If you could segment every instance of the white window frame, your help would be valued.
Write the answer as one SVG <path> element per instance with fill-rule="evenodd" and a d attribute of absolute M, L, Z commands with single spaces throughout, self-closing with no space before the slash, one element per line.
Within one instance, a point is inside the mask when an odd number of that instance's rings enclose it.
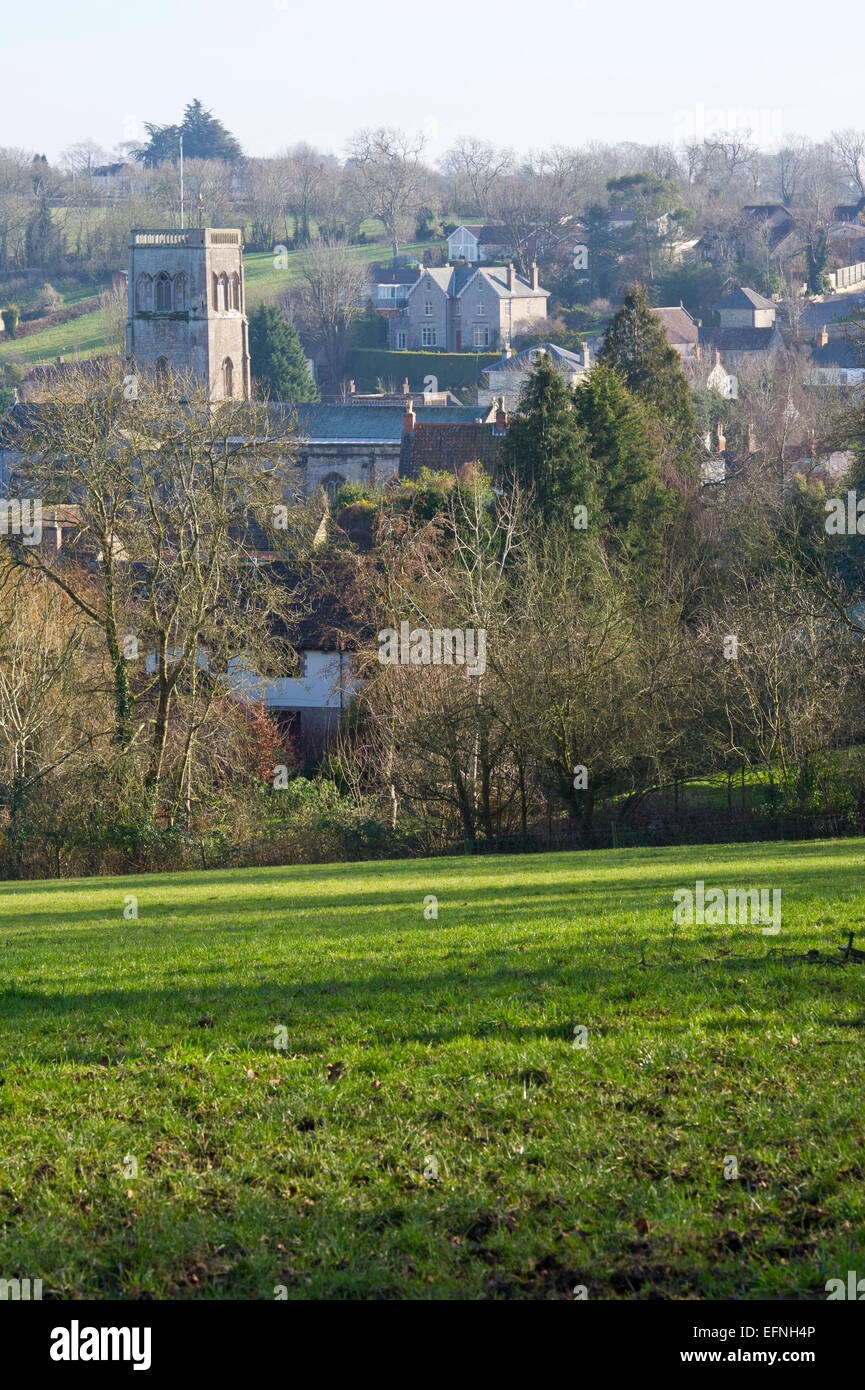
<path fill-rule="evenodd" d="M 489 347 L 489 325 L 475 325 L 473 330 L 474 348 Z"/>
<path fill-rule="evenodd" d="M 432 317 L 434 312 L 433 300 L 426 300 L 424 307 L 424 317 Z"/>
<path fill-rule="evenodd" d="M 437 347 L 436 334 L 436 329 L 434 325 L 423 325 L 421 332 L 421 343 L 422 347 Z"/>

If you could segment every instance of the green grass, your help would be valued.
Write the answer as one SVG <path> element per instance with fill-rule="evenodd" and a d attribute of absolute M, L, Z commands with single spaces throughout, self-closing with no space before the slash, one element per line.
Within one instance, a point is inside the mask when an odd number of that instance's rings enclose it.
<path fill-rule="evenodd" d="M 60 354 L 68 360 L 98 356 L 112 351 L 108 341 L 109 330 L 106 310 L 100 309 L 74 319 L 48 328 L 41 332 L 0 344 L 0 360 L 18 361 L 23 364 L 34 365 L 53 361 Z"/>
<path fill-rule="evenodd" d="M 825 1298 L 824 1283 L 864 1264 L 863 967 L 794 963 L 768 951 L 834 950 L 850 929 L 865 933 L 863 840 L 415 861 L 0 885 L 0 1132 L 0 1276 L 43 1278 L 46 1297 L 271 1298 L 280 1284 L 291 1298 L 567 1298 L 582 1284 L 591 1298 Z M 782 933 L 769 938 L 753 927 L 672 926 L 672 892 L 701 878 L 717 886 L 782 889 Z M 138 895 L 138 920 L 123 920 L 126 894 Z M 438 897 L 438 920 L 424 920 L 424 897 Z M 574 1047 L 576 1024 L 588 1028 L 587 1047 Z M 138 1177 L 123 1176 L 126 1158 L 138 1160 Z M 275 1047 L 277 1027 L 287 1029 L 286 1050 Z M 740 1176 L 723 1177 L 732 1154 Z"/>

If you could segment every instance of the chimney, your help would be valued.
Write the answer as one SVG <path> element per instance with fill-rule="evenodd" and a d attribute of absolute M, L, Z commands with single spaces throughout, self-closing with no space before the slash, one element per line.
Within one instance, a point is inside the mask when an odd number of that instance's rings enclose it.
<path fill-rule="evenodd" d="M 496 412 L 495 421 L 495 433 L 506 433 L 508 428 L 508 416 L 503 406 L 503 398 L 500 398 Z"/>
<path fill-rule="evenodd" d="M 354 379 L 350 379 L 349 384 L 349 394 L 355 394 L 356 388 Z"/>
<path fill-rule="evenodd" d="M 410 435 L 414 434 L 416 425 L 416 417 L 411 403 L 405 408 L 403 419 L 403 435 Z"/>
<path fill-rule="evenodd" d="M 829 341 L 829 337 L 827 328 L 824 324 L 819 330 L 817 337 L 817 347 L 826 347 Z"/>
<path fill-rule="evenodd" d="M 410 391 L 408 378 L 406 377 L 403 382 L 402 389 L 403 394 L 408 395 Z"/>
<path fill-rule="evenodd" d="M 584 342 L 582 348 L 582 356 L 583 366 L 587 369 L 589 369 L 591 365 L 591 352 L 588 344 Z"/>
<path fill-rule="evenodd" d="M 720 421 L 718 421 L 716 426 L 717 448 L 717 453 L 723 453 L 726 448 L 726 439 L 722 429 L 722 425 Z"/>
<path fill-rule="evenodd" d="M 537 262 L 533 260 L 531 270 L 531 285 L 533 290 L 537 291 L 539 287 Z"/>
<path fill-rule="evenodd" d="M 507 265 L 507 288 L 509 291 L 513 291 L 514 287 L 515 272 L 513 263 L 512 262 Z"/>

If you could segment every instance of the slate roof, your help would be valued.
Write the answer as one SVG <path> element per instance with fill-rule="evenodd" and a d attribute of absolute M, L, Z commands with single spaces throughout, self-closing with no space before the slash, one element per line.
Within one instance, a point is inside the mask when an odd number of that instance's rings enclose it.
<path fill-rule="evenodd" d="M 477 276 L 485 278 L 500 298 L 549 297 L 550 292 L 540 286 L 535 291 L 529 282 L 515 273 L 513 290 L 507 288 L 508 266 L 478 266 L 470 264 L 425 269 L 416 284 L 412 286 L 411 293 L 424 288 L 424 280 L 428 277 L 451 298 L 458 298 L 469 282 Z"/>
<path fill-rule="evenodd" d="M 781 339 L 776 328 L 772 326 L 767 328 L 736 327 L 722 328 L 709 328 L 701 330 L 700 337 L 701 341 L 723 352 L 768 352 L 774 338 Z"/>
<path fill-rule="evenodd" d="M 545 343 L 527 348 L 518 353 L 486 368 L 487 377 L 508 373 L 520 374 L 531 369 L 535 364 L 541 354 L 546 353 L 552 358 L 553 364 L 564 372 L 571 373 L 584 370 L 584 363 L 581 356 L 551 343 Z"/>
<path fill-rule="evenodd" d="M 454 231 L 462 230 L 469 231 L 480 243 L 507 244 L 510 239 L 507 229 L 501 226 L 472 224 L 460 224 Z M 450 236 L 456 234 L 451 232 Z"/>
<path fill-rule="evenodd" d="M 813 364 L 819 367 L 864 368 L 865 362 L 862 350 L 857 348 L 844 338 L 831 339 L 826 345 L 815 347 L 812 351 L 811 356 Z"/>
<path fill-rule="evenodd" d="M 284 403 L 271 405 L 268 412 L 274 428 L 282 427 L 296 432 L 300 439 L 312 442 L 354 442 L 399 443 L 403 433 L 404 408 L 400 405 L 359 407 L 349 404 L 301 404 Z M 418 421 L 442 424 L 474 424 L 486 418 L 490 410 L 489 406 L 418 406 L 414 412 Z"/>
<path fill-rule="evenodd" d="M 720 299 L 711 306 L 713 310 L 736 309 L 777 309 L 777 305 L 771 300 L 766 298 L 750 288 L 741 287 Z"/>

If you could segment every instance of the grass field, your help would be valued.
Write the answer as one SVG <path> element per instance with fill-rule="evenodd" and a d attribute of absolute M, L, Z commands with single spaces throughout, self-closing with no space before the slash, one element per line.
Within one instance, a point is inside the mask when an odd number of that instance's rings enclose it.
<path fill-rule="evenodd" d="M 0 1128 L 0 1276 L 42 1278 L 45 1297 L 272 1299 L 278 1287 L 290 1298 L 569 1298 L 580 1284 L 591 1298 L 825 1298 L 824 1283 L 865 1263 L 864 967 L 815 965 L 768 953 L 817 949 L 834 954 L 849 930 L 865 933 L 865 841 L 845 841 L 393 862 L 0 886 Z M 783 927 L 774 938 L 753 927 L 672 926 L 672 892 L 701 878 L 710 886 L 781 888 Z M 138 920 L 123 918 L 127 895 L 137 896 Z M 426 896 L 437 897 L 437 920 L 423 916 Z"/>
<path fill-rule="evenodd" d="M 11 360 L 32 366 L 54 361 L 59 354 L 70 360 L 95 357 L 110 351 L 106 314 L 105 310 L 96 310 L 78 318 L 31 335 L 0 344 L 0 361 Z M 272 252 L 244 253 L 247 307 L 250 311 L 263 302 L 272 302 L 290 289 L 298 286 L 301 277 L 299 263 L 303 251 L 290 251 L 285 254 L 286 266 L 276 269 Z M 388 260 L 390 253 L 388 245 L 372 244 L 354 248 L 359 258 L 371 262 Z M 440 243 L 418 242 L 401 247 L 401 253 L 418 255 L 429 246 Z M 67 294 L 64 302 L 72 303 L 81 295 Z M 92 285 L 85 293 L 93 293 Z"/>

